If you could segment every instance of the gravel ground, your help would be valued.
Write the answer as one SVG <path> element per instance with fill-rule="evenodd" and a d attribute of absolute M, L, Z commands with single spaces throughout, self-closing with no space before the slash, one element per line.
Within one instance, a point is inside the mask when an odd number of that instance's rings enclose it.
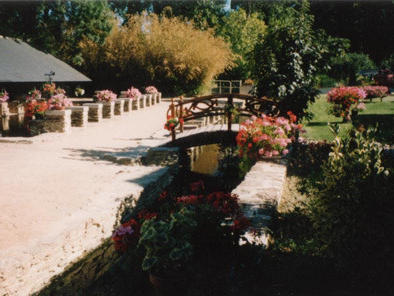
<path fill-rule="evenodd" d="M 138 196 L 146 184 L 153 182 L 167 170 L 162 167 L 146 167 L 139 165 L 121 165 L 114 160 L 121 158 L 137 159 L 146 152 L 148 148 L 163 140 L 157 136 L 163 128 L 168 103 L 153 106 L 98 123 L 91 123 L 85 128 L 72 128 L 71 134 L 45 134 L 32 138 L 0 138 L 0 238 L 0 295 L 27 295 L 41 288 L 52 276 L 61 272 L 68 263 L 75 260 L 98 245 L 111 234 L 117 208 L 121 200 L 130 195 Z"/>

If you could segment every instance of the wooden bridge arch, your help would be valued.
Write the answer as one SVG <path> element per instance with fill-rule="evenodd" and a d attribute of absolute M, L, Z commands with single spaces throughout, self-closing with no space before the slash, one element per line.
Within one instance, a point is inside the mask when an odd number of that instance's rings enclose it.
<path fill-rule="evenodd" d="M 263 113 L 268 114 L 278 114 L 278 106 L 276 102 L 267 98 L 258 98 L 252 95 L 238 94 L 213 94 L 215 95 L 210 95 L 184 99 L 182 96 L 178 99 L 172 99 L 166 116 L 175 117 L 182 119 L 179 125 L 180 132 L 184 132 L 184 122 L 205 117 L 221 115 L 225 116 L 227 120 L 227 131 L 232 131 L 233 111 L 236 111 L 239 116 L 259 116 Z M 172 132 L 172 141 L 176 139 L 175 128 Z"/>

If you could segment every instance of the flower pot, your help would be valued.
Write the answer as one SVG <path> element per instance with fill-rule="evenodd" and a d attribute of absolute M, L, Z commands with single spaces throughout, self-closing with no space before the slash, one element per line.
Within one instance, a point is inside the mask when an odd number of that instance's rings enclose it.
<path fill-rule="evenodd" d="M 161 296 L 165 296 L 184 295 L 188 286 L 188 283 L 185 277 L 178 275 L 164 277 L 162 276 L 149 273 L 149 278 L 150 282 L 154 288 L 156 295 Z"/>

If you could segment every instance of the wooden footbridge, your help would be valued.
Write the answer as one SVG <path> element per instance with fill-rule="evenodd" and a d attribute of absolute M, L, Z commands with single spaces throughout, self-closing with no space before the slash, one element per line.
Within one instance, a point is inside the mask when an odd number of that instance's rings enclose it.
<path fill-rule="evenodd" d="M 259 116 L 262 114 L 278 114 L 277 102 L 266 98 L 258 98 L 254 96 L 241 94 L 217 94 L 186 99 L 182 97 L 172 100 L 167 113 L 167 117 L 179 118 L 180 122 L 179 126 L 171 131 L 171 140 L 161 146 L 170 147 L 179 146 L 184 147 L 188 147 L 218 143 L 233 143 L 239 130 L 239 125 L 235 119 L 242 117 Z"/>

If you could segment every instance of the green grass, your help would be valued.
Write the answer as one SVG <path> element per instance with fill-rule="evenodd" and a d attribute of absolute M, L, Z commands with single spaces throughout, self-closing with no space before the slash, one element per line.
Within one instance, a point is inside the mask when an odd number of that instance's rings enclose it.
<path fill-rule="evenodd" d="M 333 140 L 334 136 L 330 131 L 328 127 L 328 123 L 338 123 L 340 130 L 340 136 L 345 136 L 352 127 L 352 123 L 343 123 L 342 118 L 338 118 L 328 113 L 330 105 L 326 100 L 326 95 L 321 95 L 316 101 L 316 102 L 309 107 L 309 110 L 314 116 L 310 122 L 304 121 L 306 132 L 305 137 L 310 139 L 323 140 L 325 139 L 330 141 Z M 360 112 L 359 121 L 366 127 L 374 127 L 378 122 L 380 129 L 380 140 L 387 143 L 393 143 L 394 139 L 392 129 L 394 126 L 394 96 L 384 97 L 383 102 L 380 102 L 380 99 L 373 99 L 373 102 L 366 101 L 366 110 Z"/>

